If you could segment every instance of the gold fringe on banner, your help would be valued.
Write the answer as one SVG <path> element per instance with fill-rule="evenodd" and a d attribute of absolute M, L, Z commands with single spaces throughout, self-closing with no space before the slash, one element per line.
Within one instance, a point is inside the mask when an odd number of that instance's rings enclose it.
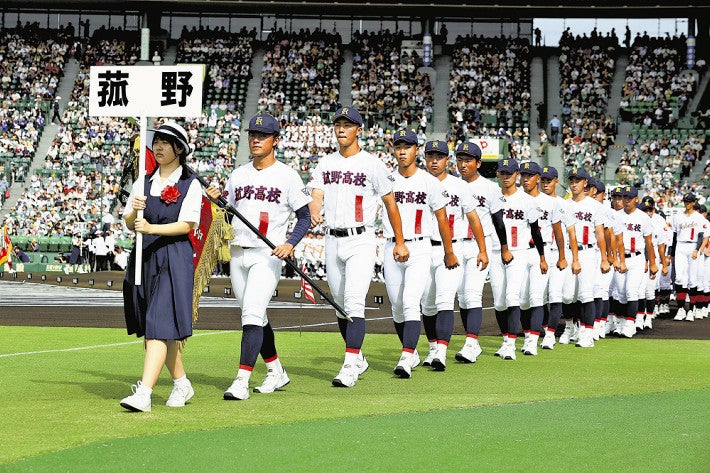
<path fill-rule="evenodd" d="M 212 221 L 206 238 L 201 257 L 194 273 L 194 282 L 192 307 L 193 321 L 193 327 L 198 319 L 198 309 L 199 301 L 204 289 L 209 282 L 212 274 L 218 262 L 226 263 L 230 261 L 231 257 L 230 252 L 230 241 L 235 238 L 235 233 L 232 226 L 225 217 L 226 211 L 212 202 Z"/>

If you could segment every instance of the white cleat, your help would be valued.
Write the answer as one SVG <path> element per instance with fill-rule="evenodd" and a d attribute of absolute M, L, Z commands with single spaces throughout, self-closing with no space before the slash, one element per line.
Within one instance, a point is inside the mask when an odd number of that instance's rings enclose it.
<path fill-rule="evenodd" d="M 677 321 L 681 321 L 686 319 L 687 314 L 684 308 L 682 307 L 680 307 L 676 315 L 673 320 Z"/>
<path fill-rule="evenodd" d="M 437 353 L 437 343 L 432 343 L 434 344 L 430 344 L 429 351 L 427 355 L 422 363 L 422 366 L 426 367 L 431 366 L 431 363 Z"/>
<path fill-rule="evenodd" d="M 289 384 L 290 380 L 285 370 L 278 372 L 273 369 L 269 369 L 265 379 L 261 386 L 254 387 L 253 390 L 256 393 L 269 394 Z"/>
<path fill-rule="evenodd" d="M 341 368 L 340 372 L 336 376 L 332 381 L 332 385 L 336 387 L 353 387 L 358 379 L 359 371 L 357 367 L 350 364 L 344 364 Z"/>
<path fill-rule="evenodd" d="M 468 340 L 467 341 L 459 352 L 455 354 L 455 359 L 460 362 L 469 363 L 476 363 L 478 356 L 482 353 L 482 349 L 477 339 L 472 339 L 472 341 Z"/>
<path fill-rule="evenodd" d="M 692 309 L 687 312 L 685 320 L 688 321 L 694 321 L 695 319 L 695 313 L 696 309 Z"/>
<path fill-rule="evenodd" d="M 543 339 L 540 347 L 543 349 L 547 349 L 550 350 L 554 349 L 555 343 L 556 345 L 555 337 L 555 333 L 551 331 L 547 331 Z"/>
<path fill-rule="evenodd" d="M 249 393 L 248 380 L 238 375 L 230 386 L 224 393 L 223 398 L 226 400 L 244 400 L 249 399 L 250 395 Z"/>

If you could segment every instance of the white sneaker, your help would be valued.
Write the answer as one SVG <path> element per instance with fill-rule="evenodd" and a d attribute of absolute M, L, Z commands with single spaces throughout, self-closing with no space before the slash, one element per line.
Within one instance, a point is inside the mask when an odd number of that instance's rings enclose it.
<path fill-rule="evenodd" d="M 415 365 L 414 353 L 402 352 L 401 356 L 394 370 L 394 374 L 401 378 L 407 379 L 411 377 L 411 371 L 414 366 L 418 365 L 418 360 Z"/>
<path fill-rule="evenodd" d="M 580 332 L 580 326 L 578 323 L 574 323 L 572 327 L 572 330 L 570 334 L 570 342 L 574 341 L 575 342 L 579 340 Z"/>
<path fill-rule="evenodd" d="M 475 363 L 478 357 L 482 352 L 480 345 L 477 339 L 468 339 L 460 351 L 455 355 L 455 359 L 460 362 L 469 363 Z"/>
<path fill-rule="evenodd" d="M 636 333 L 636 329 L 635 322 L 632 320 L 627 320 L 620 332 L 621 337 L 632 338 Z"/>
<path fill-rule="evenodd" d="M 685 320 L 687 315 L 687 314 L 684 308 L 682 307 L 680 307 L 676 315 L 673 320 L 678 321 Z"/>
<path fill-rule="evenodd" d="M 261 386 L 254 387 L 253 390 L 256 393 L 260 393 L 264 394 L 269 393 L 273 393 L 274 391 L 283 387 L 290 383 L 290 380 L 285 370 L 278 372 L 273 369 L 268 369 L 265 379 Z"/>
<path fill-rule="evenodd" d="M 600 322 L 598 334 L 598 339 L 602 339 L 606 338 L 607 330 L 607 321 L 605 320 L 600 321 Z"/>
<path fill-rule="evenodd" d="M 551 331 L 546 331 L 545 337 L 544 335 L 540 348 L 545 349 L 551 350 L 554 349 L 554 345 L 556 344 L 555 335 L 555 333 Z"/>
<path fill-rule="evenodd" d="M 562 344 L 569 344 L 571 340 L 572 330 L 571 326 L 566 326 L 564 331 L 560 337 L 559 339 L 559 343 Z"/>
<path fill-rule="evenodd" d="M 358 379 L 358 368 L 350 364 L 344 364 L 341 368 L 340 372 L 336 376 L 332 381 L 332 385 L 338 387 L 353 387 Z"/>
<path fill-rule="evenodd" d="M 686 321 L 694 321 L 695 319 L 695 309 L 688 310 L 685 318 Z"/>
<path fill-rule="evenodd" d="M 225 400 L 245 400 L 250 397 L 248 384 L 248 380 L 245 380 L 242 376 L 237 376 L 229 388 L 225 391 L 223 396 Z"/>
<path fill-rule="evenodd" d="M 503 357 L 503 355 L 506 349 L 507 343 L 507 341 L 503 341 L 501 346 L 494 354 L 494 356 L 501 357 Z"/>
<path fill-rule="evenodd" d="M 143 385 L 139 379 L 136 384 L 131 386 L 133 394 L 130 396 L 123 398 L 120 403 L 121 406 L 131 411 L 138 412 L 151 412 L 151 397 L 152 391 Z"/>
<path fill-rule="evenodd" d="M 643 326 L 644 326 L 644 329 L 652 329 L 652 325 L 653 315 L 651 314 L 646 314 Z"/>
<path fill-rule="evenodd" d="M 357 372 L 358 376 L 361 375 L 367 371 L 369 367 L 369 364 L 366 359 L 362 353 L 360 353 L 357 358 L 356 363 Z"/>
<path fill-rule="evenodd" d="M 525 353 L 525 352 L 527 348 L 530 343 L 530 336 L 526 334 L 523 345 L 522 346 L 520 349 L 521 353 Z"/>
<path fill-rule="evenodd" d="M 594 323 L 592 331 L 593 340 L 595 341 L 599 340 L 600 336 L 600 333 L 604 331 L 604 328 L 600 320 L 598 320 L 594 322 Z"/>
<path fill-rule="evenodd" d="M 594 347 L 593 329 L 585 328 L 580 328 L 580 334 L 579 339 L 576 343 L 576 347 L 586 348 L 590 348 Z"/>
<path fill-rule="evenodd" d="M 516 360 L 516 351 L 515 344 L 516 343 L 508 341 L 510 342 L 507 342 L 503 352 L 501 354 L 501 358 L 505 360 Z"/>
<path fill-rule="evenodd" d="M 604 336 L 601 338 L 605 338 L 607 334 L 608 335 L 613 333 L 615 328 L 614 317 L 612 316 L 608 316 L 604 327 L 603 332 Z"/>
<path fill-rule="evenodd" d="M 532 340 L 523 351 L 523 354 L 529 356 L 537 356 L 538 354 L 538 349 L 536 341 L 532 342 Z"/>
<path fill-rule="evenodd" d="M 432 367 L 434 371 L 445 371 L 446 367 L 446 350 L 440 347 L 437 351 L 431 363 L 431 367 Z"/>
<path fill-rule="evenodd" d="M 637 314 L 635 320 L 635 328 L 638 330 L 643 330 L 644 322 L 644 316 L 639 314 Z"/>
<path fill-rule="evenodd" d="M 704 319 L 708 317 L 708 307 L 703 307 L 705 308 L 699 309 L 701 310 L 701 314 L 700 318 Z"/>
<path fill-rule="evenodd" d="M 437 353 L 437 344 L 435 343 L 430 343 L 429 350 L 429 351 L 426 357 L 422 363 L 422 366 L 426 367 L 431 365 L 432 360 L 433 360 Z"/>
<path fill-rule="evenodd" d="M 652 315 L 652 319 L 656 319 L 660 312 L 660 308 L 658 304 L 657 303 L 654 307 L 654 309 Z"/>
<path fill-rule="evenodd" d="M 187 402 L 194 396 L 194 391 L 191 384 L 189 380 L 186 379 L 184 382 L 174 383 L 174 385 L 170 395 L 166 403 L 166 406 L 171 407 L 184 407 Z"/>
<path fill-rule="evenodd" d="M 670 309 L 669 304 L 665 303 L 661 305 L 659 309 L 659 314 L 668 314 L 670 313 Z"/>

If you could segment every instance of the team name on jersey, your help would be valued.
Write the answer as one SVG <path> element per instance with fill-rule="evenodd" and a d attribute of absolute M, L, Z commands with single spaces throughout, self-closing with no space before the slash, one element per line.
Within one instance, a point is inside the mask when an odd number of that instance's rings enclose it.
<path fill-rule="evenodd" d="M 517 209 L 503 209 L 503 214 L 504 218 L 512 220 L 525 220 L 525 213 L 523 210 Z"/>
<path fill-rule="evenodd" d="M 361 172 L 354 173 L 350 171 L 331 170 L 331 171 L 322 171 L 323 184 L 347 184 L 361 187 L 365 187 L 367 178 L 366 174 Z"/>
<path fill-rule="evenodd" d="M 539 220 L 549 220 L 549 211 L 547 210 L 541 210 Z"/>
<path fill-rule="evenodd" d="M 698 226 L 698 222 L 690 222 L 686 223 L 682 223 L 678 225 L 679 229 L 683 230 L 684 229 L 690 229 L 694 228 Z"/>
<path fill-rule="evenodd" d="M 635 224 L 630 223 L 626 224 L 626 230 L 631 231 L 637 232 L 641 232 L 641 224 Z"/>
<path fill-rule="evenodd" d="M 578 211 L 574 213 L 575 218 L 581 221 L 585 221 L 590 222 L 592 221 L 592 213 L 590 212 L 586 212 Z"/>
<path fill-rule="evenodd" d="M 426 204 L 427 198 L 427 193 L 423 192 L 419 192 L 409 191 L 406 192 L 402 191 L 395 191 L 394 193 L 395 201 L 398 203 L 405 203 Z"/>
<path fill-rule="evenodd" d="M 474 200 L 475 198 L 478 202 L 478 207 L 485 207 L 486 201 L 486 197 L 484 196 L 474 195 Z"/>
<path fill-rule="evenodd" d="M 282 192 L 280 188 L 272 187 L 268 188 L 264 186 L 256 186 L 247 185 L 242 187 L 238 187 L 234 189 L 235 195 L 235 201 L 244 200 L 242 199 L 266 201 L 279 204 Z"/>
<path fill-rule="evenodd" d="M 449 204 L 448 202 L 448 206 L 454 207 L 458 207 L 460 204 L 460 200 L 459 196 L 454 194 L 455 195 L 451 195 L 451 198 Z"/>

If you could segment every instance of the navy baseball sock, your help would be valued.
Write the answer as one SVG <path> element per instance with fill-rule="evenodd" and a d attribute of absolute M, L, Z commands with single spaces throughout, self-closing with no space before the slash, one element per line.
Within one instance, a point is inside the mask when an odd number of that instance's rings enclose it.
<path fill-rule="evenodd" d="M 583 318 L 583 312 L 582 303 L 579 301 L 575 301 L 572 305 L 572 312 L 574 321 L 576 322 Z"/>
<path fill-rule="evenodd" d="M 505 336 L 508 332 L 508 309 L 500 311 L 494 309 L 497 322 L 502 335 Z"/>
<path fill-rule="evenodd" d="M 521 312 L 519 306 L 513 306 L 508 308 L 507 325 L 507 332 L 509 337 L 517 337 L 517 335 L 520 323 Z"/>
<path fill-rule="evenodd" d="M 346 319 L 338 317 L 337 320 L 339 329 L 342 337 L 344 341 L 347 341 L 347 327 L 349 322 Z"/>
<path fill-rule="evenodd" d="M 436 333 L 436 339 L 439 341 L 444 341 L 448 343 L 450 339 L 453 332 L 454 322 L 454 317 L 453 310 L 444 310 L 439 312 L 436 321 L 436 325 L 435 329 Z"/>
<path fill-rule="evenodd" d="M 352 322 L 347 322 L 346 339 L 346 348 L 351 349 L 360 350 L 364 341 L 366 325 L 365 318 L 363 317 L 352 317 Z"/>
<path fill-rule="evenodd" d="M 242 329 L 243 331 L 241 342 L 240 365 L 240 369 L 253 369 L 263 343 L 263 329 L 261 326 L 253 325 L 244 325 Z"/>
<path fill-rule="evenodd" d="M 539 335 L 542 329 L 542 325 L 544 316 L 544 310 L 543 306 L 532 307 L 531 310 L 530 331 L 534 334 L 538 334 Z"/>
<path fill-rule="evenodd" d="M 562 306 L 562 318 L 566 320 L 571 320 L 573 317 L 574 307 L 573 309 L 573 304 L 569 304 L 563 303 Z"/>
<path fill-rule="evenodd" d="M 274 358 L 277 354 L 273 329 L 269 322 L 267 325 L 263 327 L 263 339 L 261 348 L 260 353 L 262 358 L 266 361 Z"/>
<path fill-rule="evenodd" d="M 416 348 L 421 330 L 421 321 L 405 321 L 403 324 L 403 329 L 402 344 L 404 349 L 416 350 Z"/>
<path fill-rule="evenodd" d="M 589 302 L 581 303 L 582 314 L 583 320 L 584 325 L 588 328 L 593 328 L 596 313 L 594 300 Z"/>
<path fill-rule="evenodd" d="M 646 304 L 645 303 L 645 299 L 640 299 L 638 302 L 637 314 L 638 313 L 644 313 Z"/>
<path fill-rule="evenodd" d="M 561 303 L 549 303 L 549 317 L 547 325 L 549 330 L 556 332 L 559 322 L 562 316 L 562 312 L 563 304 Z"/>
<path fill-rule="evenodd" d="M 531 309 L 523 309 L 525 310 L 521 310 L 521 324 L 523 331 L 530 331 L 531 327 L 531 319 L 532 313 Z"/>
<path fill-rule="evenodd" d="M 601 316 L 604 320 L 605 319 L 607 318 L 610 312 L 610 300 L 608 299 L 606 300 L 602 300 L 602 309 Z"/>
<path fill-rule="evenodd" d="M 468 333 L 468 319 L 471 309 L 465 309 L 460 307 L 459 309 L 461 321 L 463 325 L 464 330 Z"/>
<path fill-rule="evenodd" d="M 422 315 L 422 322 L 424 327 L 425 333 L 427 340 L 431 342 L 436 341 L 437 337 L 437 328 L 436 330 L 437 324 L 438 314 L 432 315 L 434 316 L 430 316 Z"/>
<path fill-rule="evenodd" d="M 404 322 L 394 322 L 394 326 L 399 339 L 402 344 L 403 344 L 404 324 Z"/>
<path fill-rule="evenodd" d="M 482 323 L 482 307 L 478 307 L 469 309 L 468 320 L 468 325 L 465 327 L 467 334 L 472 334 L 478 336 Z"/>
<path fill-rule="evenodd" d="M 600 321 L 603 317 L 603 302 L 602 298 L 596 298 L 594 299 L 595 309 L 595 322 Z"/>
<path fill-rule="evenodd" d="M 645 304 L 645 309 L 647 314 L 651 314 L 654 312 L 656 301 L 655 303 L 655 299 L 646 299 Z"/>
<path fill-rule="evenodd" d="M 627 320 L 635 320 L 637 312 L 638 312 L 638 305 L 639 307 L 638 301 L 629 301 L 626 305 L 626 312 L 625 312 Z"/>
<path fill-rule="evenodd" d="M 543 321 L 542 323 L 543 327 L 547 327 L 550 315 L 550 309 L 549 304 L 545 304 L 544 306 L 543 304 Z"/>

